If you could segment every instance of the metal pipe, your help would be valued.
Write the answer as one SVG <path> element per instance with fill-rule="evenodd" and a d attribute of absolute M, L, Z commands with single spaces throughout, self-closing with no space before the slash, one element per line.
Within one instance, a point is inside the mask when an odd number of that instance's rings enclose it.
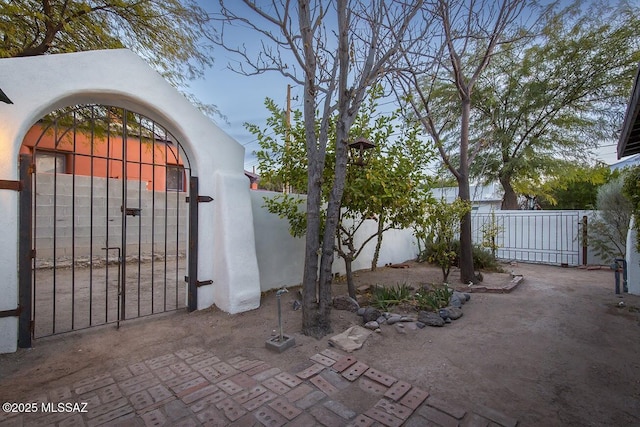
<path fill-rule="evenodd" d="M 281 295 L 284 293 L 288 293 L 288 290 L 285 288 L 282 289 L 277 291 L 276 294 L 277 300 L 278 314 L 279 336 L 279 342 L 283 342 L 284 338 L 283 337 L 282 318 L 281 313 Z"/>

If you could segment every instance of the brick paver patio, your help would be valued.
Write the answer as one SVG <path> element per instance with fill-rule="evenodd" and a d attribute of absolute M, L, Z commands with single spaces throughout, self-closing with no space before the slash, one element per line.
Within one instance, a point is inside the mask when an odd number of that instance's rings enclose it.
<path fill-rule="evenodd" d="M 191 426 L 388 426 L 516 426 L 517 420 L 492 409 L 476 405 L 471 408 L 462 408 L 434 396 L 402 379 L 395 378 L 347 355 L 328 349 L 312 356 L 304 368 L 295 372 L 285 372 L 260 360 L 237 357 L 225 360 L 204 349 L 195 347 L 156 357 L 79 381 L 71 386 L 42 391 L 34 400 L 38 413 L 0 413 L 0 426 Z M 71 412 L 43 412 L 43 403 L 50 411 L 52 404 L 66 403 Z"/>

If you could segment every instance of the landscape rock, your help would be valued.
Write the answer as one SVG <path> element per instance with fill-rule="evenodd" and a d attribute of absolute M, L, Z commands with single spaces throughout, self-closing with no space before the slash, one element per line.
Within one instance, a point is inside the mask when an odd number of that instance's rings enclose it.
<path fill-rule="evenodd" d="M 357 288 L 357 292 L 363 294 L 369 292 L 371 288 L 371 285 L 362 285 Z"/>
<path fill-rule="evenodd" d="M 347 295 L 340 295 L 333 298 L 333 307 L 337 310 L 344 310 L 352 312 L 358 312 L 360 307 L 357 301 Z"/>
<path fill-rule="evenodd" d="M 386 323 L 387 322 L 387 318 L 383 315 L 379 317 L 377 317 L 379 318 L 375 320 L 381 325 Z"/>
<path fill-rule="evenodd" d="M 417 327 L 417 328 L 421 329 L 425 327 L 426 325 L 424 323 L 420 322 L 415 322 L 415 324 Z"/>
<path fill-rule="evenodd" d="M 455 307 L 447 307 L 446 309 L 449 313 L 449 318 L 453 320 L 456 320 L 462 317 L 463 313 L 462 309 Z"/>
<path fill-rule="evenodd" d="M 402 321 L 402 317 L 399 315 L 393 315 L 387 318 L 387 324 L 392 325 L 394 324 Z"/>
<path fill-rule="evenodd" d="M 463 304 L 467 302 L 470 298 L 470 294 L 466 294 L 461 292 L 455 291 L 454 291 L 451 297 L 456 296 L 459 301 L 460 299 L 461 304 Z"/>
<path fill-rule="evenodd" d="M 381 316 L 381 312 L 378 310 L 372 307 L 366 307 L 365 310 L 362 315 L 363 319 L 365 323 L 372 321 L 377 321 L 377 319 Z"/>
<path fill-rule="evenodd" d="M 462 302 L 458 295 L 454 292 L 454 294 L 452 294 L 449 303 L 449 305 L 454 307 L 461 308 L 463 303 Z"/>
<path fill-rule="evenodd" d="M 352 326 L 343 332 L 330 338 L 329 340 L 329 344 L 337 348 L 346 352 L 351 352 L 361 348 L 366 340 L 372 332 L 372 331 L 359 326 Z"/>
<path fill-rule="evenodd" d="M 366 309 L 366 307 L 362 307 L 357 310 L 357 315 L 362 316 L 364 313 Z"/>
<path fill-rule="evenodd" d="M 420 311 L 418 315 L 418 321 L 428 326 L 440 327 L 445 325 L 445 321 L 439 314 L 432 312 L 424 311 Z"/>
<path fill-rule="evenodd" d="M 370 330 L 374 330 L 379 329 L 380 324 L 376 321 L 369 321 L 363 326 L 366 328 Z"/>
<path fill-rule="evenodd" d="M 449 310 L 447 308 L 444 308 L 439 310 L 438 309 L 438 313 L 441 318 L 445 320 L 450 317 L 451 317 L 450 314 Z"/>

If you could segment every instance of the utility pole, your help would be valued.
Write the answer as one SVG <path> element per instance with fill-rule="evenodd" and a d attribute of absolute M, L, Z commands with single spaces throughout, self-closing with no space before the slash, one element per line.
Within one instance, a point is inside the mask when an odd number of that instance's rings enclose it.
<path fill-rule="evenodd" d="M 291 138 L 291 134 L 290 130 L 291 126 L 291 86 L 289 83 L 287 86 L 287 93 L 286 108 L 285 117 L 286 125 L 285 142 L 284 140 L 285 148 L 285 163 L 287 158 L 290 138 Z M 285 194 L 290 193 L 289 183 L 285 181 L 283 184 L 283 193 Z M 282 165 L 285 169 L 285 175 L 287 172 L 287 164 Z"/>

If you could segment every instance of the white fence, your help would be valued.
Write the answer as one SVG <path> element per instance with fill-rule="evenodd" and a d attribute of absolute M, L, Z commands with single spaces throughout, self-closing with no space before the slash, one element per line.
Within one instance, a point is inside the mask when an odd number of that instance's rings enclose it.
<path fill-rule="evenodd" d="M 483 239 L 483 226 L 494 220 L 499 229 L 496 238 L 496 256 L 503 260 L 573 266 L 585 264 L 608 264 L 609 261 L 597 258 L 590 250 L 585 251 L 582 246 L 582 222 L 584 216 L 592 217 L 594 211 L 495 211 L 495 217 L 490 213 L 472 213 L 472 236 L 474 244 L 481 244 Z M 256 240 L 256 249 L 262 290 L 272 289 L 285 285 L 295 285 L 301 283 L 304 260 L 304 239 L 291 237 L 288 231 L 288 222 L 268 212 L 264 207 L 264 197 L 273 197 L 279 193 L 259 191 L 251 192 Z M 378 266 L 390 263 L 399 263 L 416 257 L 418 249 L 412 230 L 391 230 L 385 233 Z M 370 268 L 376 241 L 370 241 L 353 265 L 353 271 Z M 357 241 L 361 242 L 377 229 L 374 220 L 366 222 L 359 232 Z M 336 255 L 333 271 L 344 273 L 344 262 Z"/>
<path fill-rule="evenodd" d="M 472 222 L 473 242 L 480 244 L 487 240 L 486 229 L 492 224 L 498 229 L 495 240 L 496 256 L 500 259 L 539 263 L 575 266 L 582 262 L 581 230 L 581 218 L 580 211 L 497 211 L 493 213 L 477 213 L 472 215 Z"/>

